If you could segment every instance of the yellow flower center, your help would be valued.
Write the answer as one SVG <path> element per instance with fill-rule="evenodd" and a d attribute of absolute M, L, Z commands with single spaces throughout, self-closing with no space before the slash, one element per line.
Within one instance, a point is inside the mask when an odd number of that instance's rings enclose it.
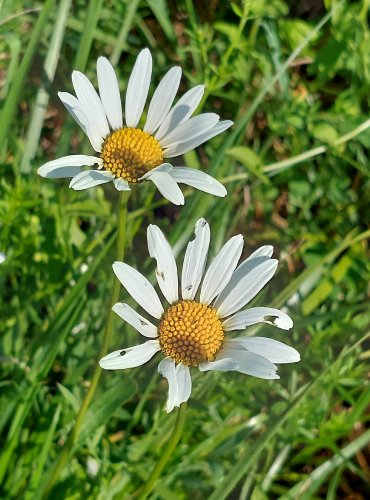
<path fill-rule="evenodd" d="M 182 300 L 168 308 L 163 315 L 160 323 L 158 327 L 160 346 L 165 356 L 169 356 L 174 359 L 177 363 L 181 362 L 186 365 L 191 366 L 198 366 L 200 363 L 214 360 L 216 352 L 220 349 L 224 338 L 224 334 L 221 322 L 217 314 L 216 310 L 203 304 L 189 300 Z"/>
<path fill-rule="evenodd" d="M 133 128 L 123 128 L 114 132 L 107 137 L 102 145 L 101 156 L 105 170 L 112 172 L 116 178 L 121 178 L 133 183 L 137 182 L 139 178 L 152 169 L 163 163 L 163 151 L 158 141 L 151 135 L 139 129 Z"/>

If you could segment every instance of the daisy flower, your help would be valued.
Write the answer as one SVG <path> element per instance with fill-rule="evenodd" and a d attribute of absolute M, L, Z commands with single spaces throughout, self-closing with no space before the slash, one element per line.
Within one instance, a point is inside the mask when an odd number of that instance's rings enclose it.
<path fill-rule="evenodd" d="M 38 169 L 39 176 L 53 178 L 72 178 L 69 186 L 75 190 L 81 190 L 112 181 L 118 190 L 130 190 L 129 184 L 145 180 L 151 180 L 163 196 L 173 203 L 179 205 L 184 204 L 184 197 L 178 185 L 182 183 L 214 195 L 222 197 L 226 195 L 225 187 L 208 174 L 185 166 L 174 167 L 166 159 L 179 156 L 195 148 L 230 127 L 234 123 L 228 120 L 222 121 L 216 113 L 204 113 L 191 117 L 204 95 L 204 86 L 198 85 L 187 92 L 172 106 L 178 89 L 182 72 L 180 67 L 174 67 L 168 71 L 155 90 L 147 112 L 145 124 L 142 128 L 138 127 L 148 95 L 152 69 L 152 58 L 149 49 L 143 49 L 138 56 L 128 82 L 125 103 L 125 125 L 123 121 L 120 92 L 116 75 L 110 62 L 104 57 L 100 57 L 97 62 L 98 94 L 89 80 L 83 73 L 75 70 L 72 74 L 72 81 L 76 96 L 65 92 L 58 92 L 59 97 L 69 112 L 85 132 L 98 156 L 71 155 L 48 162 Z M 98 166 L 89 170 L 81 170 L 81 166 Z"/>
<path fill-rule="evenodd" d="M 279 261 L 271 258 L 273 247 L 264 245 L 238 265 L 243 246 L 243 235 L 233 236 L 221 249 L 204 273 L 210 240 L 210 229 L 206 219 L 199 219 L 195 227 L 195 238 L 187 246 L 182 269 L 180 295 L 177 266 L 171 247 L 160 229 L 155 225 L 149 225 L 147 232 L 149 254 L 157 262 L 156 275 L 159 287 L 168 304 L 164 306 L 151 283 L 140 273 L 132 267 L 122 262 L 114 262 L 113 269 L 120 282 L 136 302 L 151 316 L 156 320 L 155 324 L 124 303 L 118 303 L 112 308 L 119 316 L 149 340 L 137 346 L 117 350 L 100 359 L 100 366 L 105 369 L 126 369 L 140 366 L 147 362 L 160 350 L 164 356 L 158 366 L 158 370 L 169 382 L 169 393 L 166 408 L 168 412 L 189 399 L 192 385 L 189 368 L 197 367 L 203 372 L 208 370 L 235 371 L 263 379 L 278 379 L 276 363 L 292 363 L 300 360 L 299 353 L 288 345 L 266 337 L 242 337 L 229 338 L 228 332 L 238 330 L 257 323 L 268 323 L 287 331 L 294 325 L 291 318 L 285 313 L 277 309 L 265 307 L 256 307 L 240 311 L 245 305 L 249 303 L 274 275 Z"/>

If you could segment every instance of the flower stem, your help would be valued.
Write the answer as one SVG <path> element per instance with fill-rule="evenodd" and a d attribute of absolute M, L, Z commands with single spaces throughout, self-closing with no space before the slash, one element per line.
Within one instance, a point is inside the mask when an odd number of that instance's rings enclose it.
<path fill-rule="evenodd" d="M 71 455 L 79 434 L 80 429 L 89 406 L 95 394 L 102 372 L 102 371 L 97 361 L 89 388 L 83 401 L 76 417 L 75 423 L 70 433 L 63 449 L 57 458 L 48 474 L 43 491 L 42 496 L 45 497 L 57 481 L 61 472 Z M 122 191 L 119 198 L 118 217 L 118 228 L 117 241 L 116 260 L 122 261 L 124 258 L 126 233 L 127 211 L 127 204 L 130 192 Z M 100 350 L 98 356 L 98 360 L 102 358 L 106 353 L 109 345 L 113 327 L 113 321 L 114 315 L 112 309 L 113 305 L 118 301 L 120 288 L 120 283 L 114 275 L 112 290 L 109 305 L 108 314 Z"/>
<path fill-rule="evenodd" d="M 166 448 L 160 458 L 158 462 L 154 468 L 145 485 L 140 493 L 139 500 L 145 500 L 154 488 L 157 481 L 162 471 L 175 448 L 178 443 L 181 436 L 184 424 L 186 411 L 187 403 L 182 403 L 178 409 L 177 414 L 175 425 Z"/>

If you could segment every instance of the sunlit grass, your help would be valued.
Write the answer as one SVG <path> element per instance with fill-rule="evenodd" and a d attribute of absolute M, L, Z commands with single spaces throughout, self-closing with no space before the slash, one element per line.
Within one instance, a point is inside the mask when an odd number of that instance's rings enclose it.
<path fill-rule="evenodd" d="M 295 324 L 291 333 L 269 327 L 249 328 L 247 333 L 270 336 L 298 348 L 303 361 L 280 368 L 281 380 L 268 382 L 237 374 L 209 373 L 195 376 L 182 437 L 154 491 L 153 498 L 255 498 L 338 498 L 351 492 L 366 495 L 369 431 L 368 349 L 369 313 L 367 304 L 369 276 L 368 219 L 370 188 L 367 151 L 370 144 L 368 91 L 370 76 L 367 42 L 369 36 L 366 8 L 353 2 L 319 4 L 308 11 L 279 0 L 264 2 L 199 2 L 131 1 L 106 3 L 98 0 L 89 3 L 41 1 L 30 11 L 24 2 L 4 2 L 0 11 L 0 94 L 3 102 L 0 117 L 1 176 L 0 215 L 0 250 L 7 258 L 0 264 L 1 384 L 0 424 L 2 444 L 0 474 L 4 498 L 42 498 L 48 485 L 55 484 L 49 498 L 128 498 L 141 487 L 160 457 L 176 418 L 163 412 L 168 385 L 156 373 L 156 360 L 138 369 L 103 374 L 69 456 L 58 477 L 52 475 L 72 428 L 95 369 L 107 316 L 116 240 L 118 195 L 112 185 L 75 193 L 66 182 L 38 178 L 36 172 L 41 163 L 65 154 L 92 153 L 88 142 L 57 100 L 57 90 L 69 90 L 72 69 L 84 70 L 95 83 L 96 58 L 105 54 L 117 68 L 122 93 L 127 87 L 126 75 L 141 48 L 150 47 L 155 61 L 152 90 L 166 70 L 178 63 L 185 69 L 180 91 L 205 82 L 207 98 L 200 106 L 235 122 L 234 128 L 183 158 L 187 166 L 200 167 L 225 183 L 229 194 L 221 200 L 187 188 L 185 207 L 177 208 L 163 200 L 150 184 L 132 192 L 129 202 L 126 261 L 150 277 L 153 268 L 147 254 L 145 235 L 147 225 L 154 222 L 163 229 L 179 255 L 192 234 L 195 220 L 203 216 L 212 224 L 212 256 L 231 235 L 242 233 L 247 241 L 245 256 L 261 244 L 273 244 L 280 263 L 276 279 L 261 295 L 257 303 L 288 308 Z M 110 350 L 137 343 L 136 332 L 115 318 Z"/>

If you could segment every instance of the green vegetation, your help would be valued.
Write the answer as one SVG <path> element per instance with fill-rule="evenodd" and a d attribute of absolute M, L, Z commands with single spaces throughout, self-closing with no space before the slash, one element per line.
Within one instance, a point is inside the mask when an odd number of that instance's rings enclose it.
<path fill-rule="evenodd" d="M 43 179 L 35 172 L 43 162 L 68 154 L 93 154 L 87 139 L 59 102 L 58 90 L 72 91 L 71 70 L 83 70 L 96 85 L 96 58 L 104 54 L 114 63 L 123 93 L 134 61 L 141 48 L 150 47 L 154 62 L 151 92 L 166 70 L 178 63 L 184 69 L 180 93 L 197 84 L 206 85 L 206 96 L 199 109 L 215 112 L 235 122 L 234 127 L 184 157 L 187 166 L 203 168 L 225 184 L 229 196 L 221 199 L 187 188 L 184 208 L 168 204 L 148 182 L 133 191 L 129 200 L 126 261 L 154 280 L 154 264 L 148 257 L 145 235 L 147 225 L 154 222 L 162 228 L 178 252 L 182 252 L 200 216 L 211 222 L 213 255 L 228 237 L 242 232 L 246 240 L 245 256 L 262 244 L 273 244 L 280 263 L 276 277 L 259 296 L 257 304 L 287 308 L 295 323 L 291 333 L 268 326 L 248 328 L 248 334 L 258 333 L 286 342 L 300 351 L 302 362 L 280 367 L 281 380 L 268 382 L 236 373 L 195 373 L 183 434 L 152 494 L 151 499 L 310 499 L 365 498 L 369 480 L 370 394 L 368 381 L 369 335 L 369 228 L 370 172 L 367 154 L 370 143 L 369 98 L 370 72 L 370 32 L 367 24 L 369 1 L 290 2 L 286 0 L 178 1 L 153 0 L 28 2 L 17 1 L 0 3 L 0 125 L 0 251 L 7 257 L 0 267 L 1 394 L 0 419 L 1 443 L 0 470 L 1 498 L 108 499 L 135 498 L 162 454 L 177 416 L 164 411 L 168 383 L 156 373 L 156 359 L 137 369 L 102 373 L 94 396 L 75 433 L 75 420 L 93 377 L 106 324 L 113 281 L 119 196 L 112 184 L 78 192 L 68 188 L 68 180 Z M 109 351 L 142 341 L 134 330 L 115 316 Z M 122 287 L 119 297 L 128 299 Z"/>

